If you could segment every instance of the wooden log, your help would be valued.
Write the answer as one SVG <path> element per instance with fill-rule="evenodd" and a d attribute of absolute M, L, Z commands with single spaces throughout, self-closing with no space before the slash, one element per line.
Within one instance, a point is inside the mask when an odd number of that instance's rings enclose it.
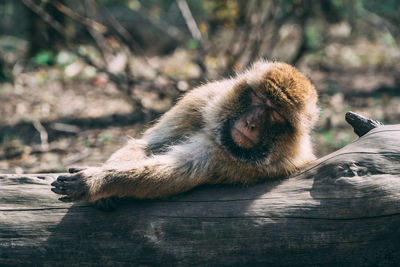
<path fill-rule="evenodd" d="M 400 124 L 376 128 L 342 149 L 319 159 L 299 174 L 286 179 L 272 180 L 254 185 L 214 186 L 205 186 L 168 199 L 151 201 L 127 201 L 114 212 L 104 212 L 96 209 L 87 204 L 68 204 L 59 202 L 56 195 L 50 191 L 50 184 L 57 174 L 35 175 L 0 175 L 0 265 L 71 266 L 102 265 L 153 266 L 161 265 L 184 266 L 234 265 L 291 266 L 397 266 L 400 262 Z"/>

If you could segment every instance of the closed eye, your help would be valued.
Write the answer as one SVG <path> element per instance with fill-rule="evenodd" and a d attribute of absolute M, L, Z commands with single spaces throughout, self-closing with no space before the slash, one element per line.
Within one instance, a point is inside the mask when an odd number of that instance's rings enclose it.
<path fill-rule="evenodd" d="M 249 88 L 252 94 L 251 94 L 255 99 L 256 97 L 255 102 L 253 98 L 253 102 L 257 103 L 256 104 L 252 104 L 252 107 L 263 107 L 271 111 L 271 120 L 278 122 L 284 122 L 288 123 L 287 119 L 283 114 L 279 112 L 275 104 L 267 97 L 256 91 L 255 91 L 250 85 Z"/>

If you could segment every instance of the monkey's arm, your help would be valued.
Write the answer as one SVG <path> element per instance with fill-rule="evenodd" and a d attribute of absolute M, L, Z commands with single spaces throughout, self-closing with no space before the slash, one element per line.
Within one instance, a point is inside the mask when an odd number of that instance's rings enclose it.
<path fill-rule="evenodd" d="M 173 146 L 168 153 L 159 155 L 152 156 L 136 162 L 128 161 L 121 163 L 114 169 L 111 163 L 100 167 L 87 168 L 79 172 L 60 176 L 53 184 L 52 191 L 63 196 L 60 200 L 68 202 L 72 201 L 76 202 L 81 201 L 94 201 L 101 198 L 114 196 L 121 197 L 131 197 L 143 199 L 147 199 L 163 197 L 187 191 L 196 186 L 208 182 L 211 178 L 209 175 L 212 161 L 209 157 L 209 153 L 207 148 L 201 137 L 193 137 L 191 142 L 177 146 Z"/>
<path fill-rule="evenodd" d="M 232 80 L 224 80 L 206 84 L 193 90 L 188 93 L 170 110 L 161 117 L 156 124 L 145 132 L 142 138 L 148 143 L 147 151 L 156 154 L 165 152 L 165 148 L 172 145 L 183 142 L 188 137 L 201 130 L 206 123 L 204 118 L 205 114 L 204 109 L 218 97 L 224 94 L 223 92 L 228 90 L 234 86 Z"/>
<path fill-rule="evenodd" d="M 172 145 L 183 142 L 187 137 L 199 131 L 202 126 L 202 113 L 201 109 L 204 104 L 204 100 L 200 98 L 193 102 L 191 97 L 185 97 L 181 101 L 161 117 L 156 124 L 145 132 L 142 138 L 147 144 L 146 151 L 153 154 L 157 154 L 165 152 L 165 149 Z"/>

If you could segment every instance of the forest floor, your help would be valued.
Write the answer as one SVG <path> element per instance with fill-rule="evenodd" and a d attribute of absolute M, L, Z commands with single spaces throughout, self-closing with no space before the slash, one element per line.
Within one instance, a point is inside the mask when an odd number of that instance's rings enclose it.
<path fill-rule="evenodd" d="M 72 166 L 99 165 L 113 152 L 123 145 L 129 137 L 139 137 L 157 116 L 142 117 L 137 115 L 130 104 L 107 78 L 85 66 L 80 72 L 93 74 L 71 78 L 66 73 L 66 69 L 58 66 L 38 67 L 19 73 L 14 84 L 6 83 L 0 85 L 0 173 L 22 173 L 63 172 Z M 304 70 L 317 86 L 320 96 L 321 115 L 318 124 L 314 129 L 313 138 L 317 155 L 322 156 L 344 146 L 356 138 L 350 126 L 345 123 L 344 114 L 350 110 L 371 118 L 379 120 L 386 124 L 400 123 L 400 75 L 392 68 L 374 68 L 352 67 L 350 68 Z M 147 92 L 143 88 L 142 103 L 156 110 L 152 114 L 160 114 L 168 109 L 175 100 L 176 94 L 164 94 L 162 88 Z M 202 80 L 192 85 L 201 84 Z"/>

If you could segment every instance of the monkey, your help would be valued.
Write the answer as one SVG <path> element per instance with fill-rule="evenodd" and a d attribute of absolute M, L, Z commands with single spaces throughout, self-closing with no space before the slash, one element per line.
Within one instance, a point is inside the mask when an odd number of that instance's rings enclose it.
<path fill-rule="evenodd" d="M 187 93 L 151 127 L 145 131 L 141 138 L 129 140 L 128 144 L 113 154 L 102 166 L 71 170 L 69 174 L 60 175 L 52 184 L 52 191 L 62 196 L 60 200 L 66 202 L 92 202 L 100 199 L 114 197 L 122 198 L 151 199 L 166 197 L 184 192 L 203 184 L 238 183 L 247 184 L 271 178 L 283 177 L 293 174 L 315 159 L 310 134 L 319 114 L 317 91 L 309 78 L 288 63 L 260 60 L 247 69 L 229 78 L 204 84 Z"/>

